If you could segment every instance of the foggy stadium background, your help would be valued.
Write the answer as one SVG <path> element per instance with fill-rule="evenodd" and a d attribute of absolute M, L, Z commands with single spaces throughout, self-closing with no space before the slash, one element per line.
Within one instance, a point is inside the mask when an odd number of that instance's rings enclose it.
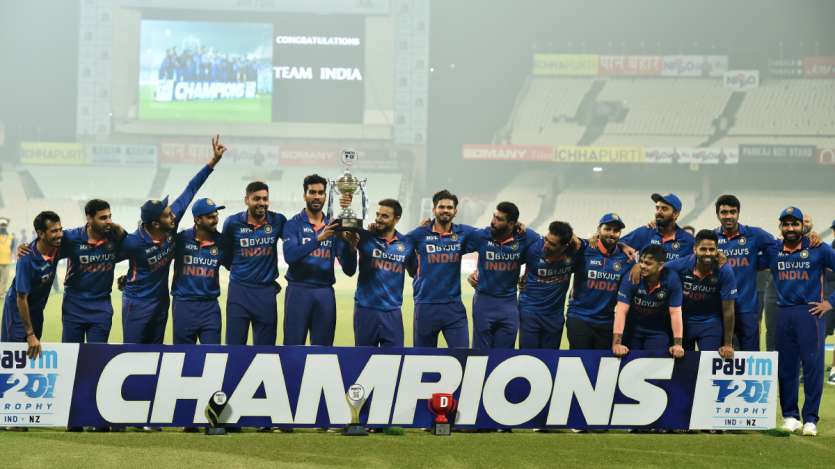
<path fill-rule="evenodd" d="M 518 203 L 522 221 L 540 231 L 553 219 L 567 220 L 584 237 L 592 232 L 601 213 L 613 211 L 624 217 L 628 231 L 652 219 L 651 192 L 677 192 L 685 204 L 678 223 L 713 229 L 717 224 L 712 205 L 718 194 L 734 193 L 742 200 L 742 222 L 776 232 L 777 213 L 791 203 L 810 213 L 824 240 L 831 241 L 835 135 L 835 2 L 737 1 L 515 1 L 511 2 L 372 0 L 310 2 L 111 0 L 49 1 L 0 2 L 0 162 L 0 216 L 11 218 L 11 232 L 31 238 L 33 215 L 48 208 L 59 213 L 66 228 L 84 224 L 83 203 L 96 196 L 110 201 L 115 221 L 134 230 L 143 200 L 178 194 L 210 153 L 210 137 L 217 132 L 230 150 L 199 194 L 228 206 L 220 218 L 243 209 L 244 186 L 257 178 L 271 185 L 272 209 L 291 216 L 303 208 L 301 180 L 308 173 L 339 176 L 338 150 L 357 148 L 361 160 L 354 173 L 368 179 L 370 201 L 395 196 L 406 210 L 398 228 L 405 233 L 429 213 L 431 193 L 446 187 L 462 199 L 458 221 L 484 227 L 500 199 Z M 259 115 L 226 109 L 224 101 L 203 101 L 197 110 L 177 117 L 141 103 L 142 87 L 155 80 L 143 57 L 162 52 L 143 48 L 143 34 L 152 22 L 235 24 L 234 32 L 255 24 L 272 25 L 274 35 L 359 36 L 361 46 L 302 48 L 267 40 L 275 54 L 261 53 L 267 67 L 293 66 L 303 62 L 360 69 L 362 81 L 276 79 L 271 68 L 257 82 L 273 89 Z M 175 46 L 225 48 L 245 40 L 223 36 L 232 28 L 217 27 L 210 40 L 195 33 Z M 584 152 L 584 146 L 596 153 L 629 154 L 632 162 L 565 162 L 561 157 Z M 538 160 L 494 161 L 464 158 L 506 154 L 514 149 Z M 742 71 L 741 81 L 725 80 L 724 72 Z M 759 155 L 764 151 L 788 151 L 787 156 Z M 189 213 L 180 228 L 192 226 Z"/>

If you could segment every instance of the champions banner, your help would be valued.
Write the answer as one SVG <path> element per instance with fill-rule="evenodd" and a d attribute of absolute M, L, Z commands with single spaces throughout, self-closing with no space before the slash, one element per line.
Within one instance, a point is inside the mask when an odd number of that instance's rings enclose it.
<path fill-rule="evenodd" d="M 608 351 L 405 349 L 263 346 L 188 346 L 77 344 L 46 344 L 41 359 L 27 360 L 24 344 L 0 344 L 0 418 L 6 426 L 96 426 L 110 424 L 148 426 L 190 426 L 207 423 L 203 412 L 212 393 L 222 389 L 229 399 L 220 420 L 231 426 L 261 427 L 266 426 L 323 427 L 342 426 L 350 422 L 350 410 L 344 394 L 353 383 L 362 385 L 370 397 L 361 411 L 361 422 L 370 426 L 430 427 L 434 419 L 425 401 L 435 393 L 452 393 L 458 401 L 457 428 L 603 428 L 732 429 L 762 430 L 776 427 L 777 353 L 737 352 L 732 360 L 722 360 L 715 352 L 689 353 L 677 361 L 662 353 L 632 352 L 624 359 L 613 358 Z"/>

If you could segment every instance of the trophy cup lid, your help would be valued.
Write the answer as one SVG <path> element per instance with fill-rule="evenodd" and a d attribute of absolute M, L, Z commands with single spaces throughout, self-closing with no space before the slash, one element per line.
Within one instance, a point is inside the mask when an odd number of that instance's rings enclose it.
<path fill-rule="evenodd" d="M 355 163 L 358 158 L 358 155 L 356 151 L 352 149 L 344 149 L 341 153 L 341 162 L 346 168 L 350 168 Z"/>
<path fill-rule="evenodd" d="M 365 391 L 364 387 L 358 384 L 354 384 L 349 387 L 347 395 L 350 400 L 354 402 L 358 402 L 363 400 L 365 396 Z"/>
<path fill-rule="evenodd" d="M 216 391 L 212 396 L 212 401 L 217 405 L 223 405 L 227 402 L 227 398 L 226 394 L 222 391 Z"/>

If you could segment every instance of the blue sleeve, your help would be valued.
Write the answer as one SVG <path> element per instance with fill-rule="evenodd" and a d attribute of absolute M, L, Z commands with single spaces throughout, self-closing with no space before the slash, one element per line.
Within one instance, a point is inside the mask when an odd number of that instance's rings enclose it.
<path fill-rule="evenodd" d="M 723 301 L 731 300 L 735 300 L 737 296 L 737 287 L 734 273 L 732 268 L 727 264 L 726 264 L 720 268 L 719 276 L 720 284 L 720 296 Z"/>
<path fill-rule="evenodd" d="M 176 217 L 175 224 L 178 225 L 185 211 L 192 201 L 198 191 L 205 182 L 213 170 L 207 165 L 202 168 L 188 184 L 181 195 L 171 203 L 171 209 L 175 216 Z"/>
<path fill-rule="evenodd" d="M 285 223 L 282 232 L 284 257 L 287 264 L 292 264 L 299 261 L 319 247 L 319 243 L 318 238 L 314 232 L 311 241 L 303 244 L 302 240 L 303 236 L 300 236 L 298 222 L 292 221 Z"/>
<path fill-rule="evenodd" d="M 619 242 L 634 249 L 639 250 L 643 249 L 645 241 L 645 234 L 647 229 L 644 227 L 638 227 L 626 235 L 620 238 Z"/>
<path fill-rule="evenodd" d="M 760 271 L 768 269 L 770 265 L 770 261 L 774 247 L 776 244 L 776 240 L 774 244 L 764 249 L 757 255 L 757 265 L 756 267 L 757 271 Z"/>
<path fill-rule="evenodd" d="M 18 294 L 28 294 L 31 290 L 31 279 L 32 271 L 30 259 L 26 259 L 18 262 L 16 265 L 15 279 L 14 280 L 16 290 Z"/>
<path fill-rule="evenodd" d="M 462 244 L 462 250 L 461 255 L 474 252 L 477 252 L 480 248 L 481 232 L 483 231 L 479 229 L 471 229 L 473 230 L 463 232 L 464 237 L 464 241 Z"/>
<path fill-rule="evenodd" d="M 821 249 L 823 267 L 822 272 L 823 275 L 826 275 L 826 269 L 830 270 L 835 271 L 835 251 L 829 245 L 823 244 L 818 248 Z M 835 305 L 835 290 L 828 298 L 829 304 Z M 827 314 L 835 314 L 835 312 L 830 312 Z"/>
<path fill-rule="evenodd" d="M 663 267 L 663 268 L 675 273 L 678 274 L 682 271 L 684 265 L 687 258 L 679 258 L 672 261 L 666 262 Z"/>
<path fill-rule="evenodd" d="M 280 234 L 280 239 L 284 239 L 283 234 L 284 236 L 284 227 L 287 225 L 288 221 L 286 217 L 282 214 L 278 213 L 276 213 L 276 220 L 275 224 L 279 226 L 275 227 Z"/>
<path fill-rule="evenodd" d="M 758 248 L 760 251 L 767 249 L 777 241 L 771 234 L 764 230 L 760 228 L 753 228 Z"/>
<path fill-rule="evenodd" d="M 358 251 L 352 251 L 348 243 L 342 239 L 337 237 L 335 245 L 336 254 L 343 272 L 347 276 L 352 276 L 356 273 L 357 267 L 357 263 Z"/>
<path fill-rule="evenodd" d="M 618 301 L 628 304 L 631 304 L 637 285 L 632 282 L 628 275 L 623 275 L 621 283 L 618 292 Z"/>
<path fill-rule="evenodd" d="M 118 250 L 116 262 L 120 262 L 127 259 L 130 259 L 134 245 L 133 239 L 128 234 L 123 240 L 120 245 Z"/>
<path fill-rule="evenodd" d="M 681 307 L 683 302 L 682 284 L 678 274 L 674 271 L 669 271 L 667 280 L 670 293 L 668 304 L 669 307 Z"/>

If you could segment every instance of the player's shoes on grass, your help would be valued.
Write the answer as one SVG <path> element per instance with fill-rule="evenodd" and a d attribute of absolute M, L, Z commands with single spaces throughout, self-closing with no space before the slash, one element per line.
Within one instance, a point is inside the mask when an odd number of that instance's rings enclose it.
<path fill-rule="evenodd" d="M 802 425 L 798 419 L 792 417 L 788 417 L 784 419 L 784 421 L 781 430 L 791 433 L 793 433 L 801 429 Z"/>
<path fill-rule="evenodd" d="M 160 432 L 163 430 L 159 427 L 156 427 L 144 426 L 140 429 L 144 432 Z"/>
<path fill-rule="evenodd" d="M 835 385 L 835 368 L 834 368 L 830 370 L 826 383 L 830 385 Z"/>
<path fill-rule="evenodd" d="M 803 425 L 802 430 L 802 435 L 805 436 L 817 436 L 817 428 L 815 423 L 809 422 L 807 422 Z"/>

